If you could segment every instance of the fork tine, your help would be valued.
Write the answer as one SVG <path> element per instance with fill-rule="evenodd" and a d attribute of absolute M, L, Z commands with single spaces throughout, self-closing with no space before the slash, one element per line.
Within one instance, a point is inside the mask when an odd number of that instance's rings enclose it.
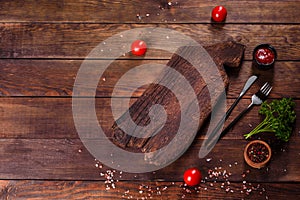
<path fill-rule="evenodd" d="M 261 87 L 260 91 L 263 93 L 264 93 L 269 86 L 269 83 L 267 82 Z"/>
<path fill-rule="evenodd" d="M 261 88 L 254 96 L 256 96 L 260 101 L 264 101 L 267 97 L 271 91 L 272 89 L 272 87 L 267 81 Z M 257 102 L 255 103 L 252 104 L 258 105 L 262 103 L 263 102 Z"/>
<path fill-rule="evenodd" d="M 272 87 L 269 83 L 265 83 L 264 87 L 265 86 L 266 86 L 261 92 L 266 96 L 268 96 L 272 89 Z"/>
<path fill-rule="evenodd" d="M 270 85 L 268 89 L 265 94 L 267 96 L 268 96 L 272 89 L 272 87 Z"/>
<path fill-rule="evenodd" d="M 266 94 L 270 87 L 270 85 L 268 83 L 267 86 L 265 88 L 262 92 L 264 94 Z"/>

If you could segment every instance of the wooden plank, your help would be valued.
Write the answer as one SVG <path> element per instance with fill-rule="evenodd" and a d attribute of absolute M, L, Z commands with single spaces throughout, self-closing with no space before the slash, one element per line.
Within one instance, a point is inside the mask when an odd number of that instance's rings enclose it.
<path fill-rule="evenodd" d="M 113 172 L 115 181 L 127 180 L 138 181 L 136 180 L 182 181 L 182 176 L 185 170 L 193 166 L 198 167 L 202 172 L 204 178 L 211 182 L 215 181 L 215 177 L 209 177 L 209 170 L 217 171 L 223 173 L 225 169 L 230 182 L 240 182 L 244 180 L 248 182 L 277 182 L 300 181 L 300 173 L 298 169 L 300 164 L 300 138 L 293 136 L 288 144 L 280 145 L 276 144 L 272 144 L 273 156 L 267 168 L 259 169 L 261 170 L 251 168 L 244 162 L 243 155 L 243 149 L 248 142 L 244 140 L 223 140 L 218 143 L 210 154 L 204 159 L 198 159 L 198 153 L 203 140 L 196 140 L 184 155 L 170 165 L 155 172 L 141 173 L 129 173 L 117 171 Z M 1 153 L 0 158 L 2 165 L 0 165 L 0 179 L 7 179 L 62 180 L 105 180 L 104 174 L 109 170 L 114 170 L 104 165 L 102 168 L 96 167 L 96 164 L 102 165 L 100 161 L 95 161 L 93 157 L 84 147 L 79 139 L 0 139 L 0 146 Z M 227 177 L 220 177 L 216 180 L 223 182 L 226 181 Z M 211 159 L 209 162 L 205 159 Z"/>
<path fill-rule="evenodd" d="M 77 73 L 83 61 L 84 60 L 36 60 L 2 59 L 0 62 L 0 88 L 1 96 L 61 96 L 68 97 L 72 96 L 72 91 Z M 153 63 L 154 64 L 165 64 L 169 61 L 165 60 L 117 60 L 110 65 L 99 80 L 99 86 L 96 93 L 97 97 L 107 97 L 112 96 L 113 90 L 116 83 L 126 72 L 140 65 Z M 161 72 L 161 68 L 154 67 L 150 69 L 141 71 L 143 75 L 136 73 L 135 74 L 129 73 L 129 81 L 126 81 L 127 85 L 122 85 L 122 87 L 114 91 L 117 97 L 129 96 L 128 92 L 133 90 L 138 82 L 145 80 L 148 82 L 153 82 L 154 78 L 158 76 Z M 99 60 L 84 61 L 92 65 L 99 66 L 103 66 L 103 61 Z M 146 87 L 141 87 L 134 92 L 133 97 L 139 97 Z M 89 76 L 96 76 L 95 72 L 94 74 L 89 74 Z"/>
<path fill-rule="evenodd" d="M 62 139 L 66 138 L 71 139 L 77 139 L 78 135 L 74 125 L 72 110 L 72 102 L 71 98 L 0 98 L 0 108 L 1 112 L 0 119 L 0 138 L 5 139 L 15 139 L 19 138 L 30 139 Z M 258 113 L 259 106 L 252 109 L 241 121 L 236 124 L 233 128 L 223 139 L 242 139 L 242 134 L 248 132 L 256 125 L 260 122 L 261 118 Z M 106 133 L 109 130 L 115 121 L 112 116 L 111 105 L 111 98 L 96 98 L 96 107 L 98 119 L 101 126 Z M 230 122 L 236 116 L 250 103 L 250 99 L 242 99 L 233 112 L 226 123 Z M 129 106 L 125 104 L 126 99 L 120 99 L 117 109 L 116 107 L 115 109 L 120 112 Z M 299 128 L 300 119 L 299 116 L 296 120 L 296 125 L 294 131 L 294 136 L 300 136 L 300 126 Z M 203 138 L 207 130 L 208 122 L 200 131 L 199 137 Z M 300 101 L 295 99 L 296 105 L 296 113 L 300 113 Z M 234 99 L 229 99 L 227 106 L 229 107 L 233 103 Z"/>
<path fill-rule="evenodd" d="M 136 28 L 157 27 L 173 29 L 189 36 L 204 46 L 211 45 L 215 43 L 233 40 L 246 45 L 245 58 L 252 59 L 252 51 L 259 43 L 270 43 L 278 50 L 278 60 L 299 60 L 300 48 L 299 40 L 300 30 L 299 25 L 291 24 L 287 25 L 279 24 L 227 24 L 221 28 L 214 27 L 210 24 L 150 24 L 146 25 L 138 24 L 95 24 L 61 23 L 57 24 L 49 23 L 0 23 L 0 30 L 1 34 L 0 53 L 0 58 L 68 58 L 66 59 L 78 58 L 82 59 L 86 57 L 91 50 L 108 38 L 123 31 L 132 30 Z M 149 45 L 180 45 L 180 41 L 171 38 L 167 39 L 167 36 L 149 34 L 144 38 Z M 171 54 L 158 49 L 150 49 L 144 58 L 163 59 L 169 59 Z M 106 44 L 107 48 L 102 50 L 106 52 L 110 49 L 120 49 L 119 43 L 115 45 Z M 135 58 L 128 53 L 120 58 L 129 58 L 131 59 Z M 161 37 L 166 37 L 165 44 L 161 43 Z M 110 53 L 105 53 L 103 57 L 108 58 Z M 125 42 L 131 43 L 124 38 Z M 160 39 L 154 39 L 158 36 Z"/>
<path fill-rule="evenodd" d="M 14 1 L 3 2 L 0 11 L 0 18 L 2 22 L 29 22 L 33 21 L 40 22 L 76 22 L 99 23 L 166 23 L 210 23 L 211 11 L 215 5 L 221 4 L 217 1 L 192 0 L 180 1 L 172 1 L 172 6 L 167 6 L 168 0 L 152 0 L 142 3 L 137 0 L 130 1 L 122 0 L 114 2 L 106 0 L 98 1 L 94 0 L 84 1 L 80 0 L 75 2 L 70 0 L 62 2 L 57 0 L 53 1 L 48 1 L 44 0 L 37 2 L 32 0 L 24 2 Z M 283 1 L 240 1 L 237 3 L 233 0 L 221 3 L 229 10 L 226 22 L 231 23 L 264 23 L 268 22 L 277 23 L 299 23 L 299 19 L 297 13 L 299 9 L 299 3 L 297 0 Z M 137 19 L 137 14 L 140 14 L 141 20 Z"/>
<path fill-rule="evenodd" d="M 59 96 L 68 97 L 72 95 L 73 87 L 77 72 L 82 63 L 82 60 L 56 60 L 12 59 L 0 59 L 0 96 L 6 97 L 7 96 L 48 96 L 55 97 Z M 239 71 L 229 70 L 228 73 L 230 79 L 230 83 L 227 95 L 228 98 L 237 98 L 244 83 L 252 74 L 256 74 L 261 75 L 257 84 L 246 94 L 245 98 L 250 98 L 250 95 L 258 89 L 257 85 L 261 84 L 264 80 L 272 83 L 274 87 L 272 92 L 269 98 L 279 98 L 285 96 L 296 98 L 300 98 L 299 94 L 300 88 L 300 62 L 291 62 L 281 61 L 276 63 L 275 70 L 259 71 L 252 67 L 250 61 L 244 61 Z M 116 60 L 107 69 L 99 81 L 96 94 L 97 97 L 107 97 L 111 96 L 118 97 L 129 97 L 131 93 L 130 91 L 134 90 L 132 97 L 139 97 L 148 86 L 140 87 L 135 90 L 137 84 L 143 80 L 147 82 L 153 82 L 157 76 L 161 73 L 161 69 L 153 66 L 151 69 L 142 71 L 142 75 L 138 73 L 128 73 L 128 78 L 126 84 L 122 84 L 118 89 L 114 86 L 122 76 L 130 70 L 138 66 L 146 64 L 166 64 L 169 60 Z M 91 64 L 101 66 L 102 60 L 89 60 Z M 93 73 L 89 76 L 95 76 Z M 114 89 L 114 96 L 112 94 Z"/>
<path fill-rule="evenodd" d="M 120 182 L 116 183 L 116 188 L 114 189 L 107 190 L 103 182 L 83 181 L 32 181 L 28 180 L 16 181 L 1 180 L 0 185 L 1 189 L 0 196 L 3 199 L 31 199 L 35 200 L 42 199 L 59 199 L 63 200 L 74 199 L 155 199 L 197 199 L 199 198 L 204 199 L 208 198 L 217 199 L 278 199 L 290 198 L 295 199 L 300 195 L 299 190 L 299 183 L 264 183 L 247 185 L 250 183 L 245 183 L 247 189 L 243 189 L 243 183 L 230 183 L 230 190 L 234 191 L 226 192 L 226 189 L 221 189 L 222 183 L 214 183 L 214 187 L 207 184 L 201 184 L 199 189 L 195 190 L 184 190 L 180 182 L 135 182 L 137 181 Z M 247 190 L 250 191 L 251 188 L 251 192 L 247 194 Z"/>

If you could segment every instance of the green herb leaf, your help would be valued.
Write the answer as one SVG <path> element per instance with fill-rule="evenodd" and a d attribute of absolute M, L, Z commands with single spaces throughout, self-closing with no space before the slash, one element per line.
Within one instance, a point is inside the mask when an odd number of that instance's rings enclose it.
<path fill-rule="evenodd" d="M 289 139 L 291 135 L 292 131 L 292 126 L 296 118 L 296 114 L 294 110 L 295 104 L 291 98 L 283 98 L 280 100 L 273 100 L 272 102 L 268 103 L 267 101 L 263 102 L 259 111 L 260 114 L 265 115 L 265 119 L 255 128 L 249 133 L 244 135 L 246 139 L 247 139 L 254 135 L 258 133 L 265 132 L 274 132 L 276 137 L 281 140 L 287 142 Z"/>

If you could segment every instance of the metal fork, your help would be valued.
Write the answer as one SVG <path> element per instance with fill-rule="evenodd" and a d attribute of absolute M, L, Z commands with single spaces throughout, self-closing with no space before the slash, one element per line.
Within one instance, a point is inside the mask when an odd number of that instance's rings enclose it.
<path fill-rule="evenodd" d="M 219 139 L 224 136 L 227 132 L 229 130 L 234 126 L 237 121 L 241 119 L 241 117 L 251 109 L 254 105 L 258 105 L 262 104 L 263 101 L 266 100 L 267 96 L 268 96 L 272 89 L 272 87 L 267 81 L 260 89 L 260 90 L 251 97 L 252 102 L 248 105 L 248 107 L 241 112 L 225 129 L 221 132 L 220 137 Z"/>

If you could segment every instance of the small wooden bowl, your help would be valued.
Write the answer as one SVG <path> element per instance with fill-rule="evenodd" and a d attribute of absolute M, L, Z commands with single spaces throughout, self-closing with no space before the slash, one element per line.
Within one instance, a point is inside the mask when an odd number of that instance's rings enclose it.
<path fill-rule="evenodd" d="M 261 140 L 255 140 L 250 142 L 246 145 L 246 146 L 244 150 L 244 158 L 247 164 L 252 167 L 258 169 L 264 167 L 269 161 L 271 157 L 271 149 L 269 145 L 265 142 Z M 267 158 L 263 160 L 260 162 L 255 162 L 249 157 L 248 150 L 250 147 L 251 149 L 253 145 L 255 145 L 256 144 L 265 146 L 265 149 L 268 151 Z M 257 153 L 253 152 L 253 156 L 255 153 L 256 157 L 259 153 Z M 263 152 L 260 152 L 260 156 L 262 153 Z"/>

